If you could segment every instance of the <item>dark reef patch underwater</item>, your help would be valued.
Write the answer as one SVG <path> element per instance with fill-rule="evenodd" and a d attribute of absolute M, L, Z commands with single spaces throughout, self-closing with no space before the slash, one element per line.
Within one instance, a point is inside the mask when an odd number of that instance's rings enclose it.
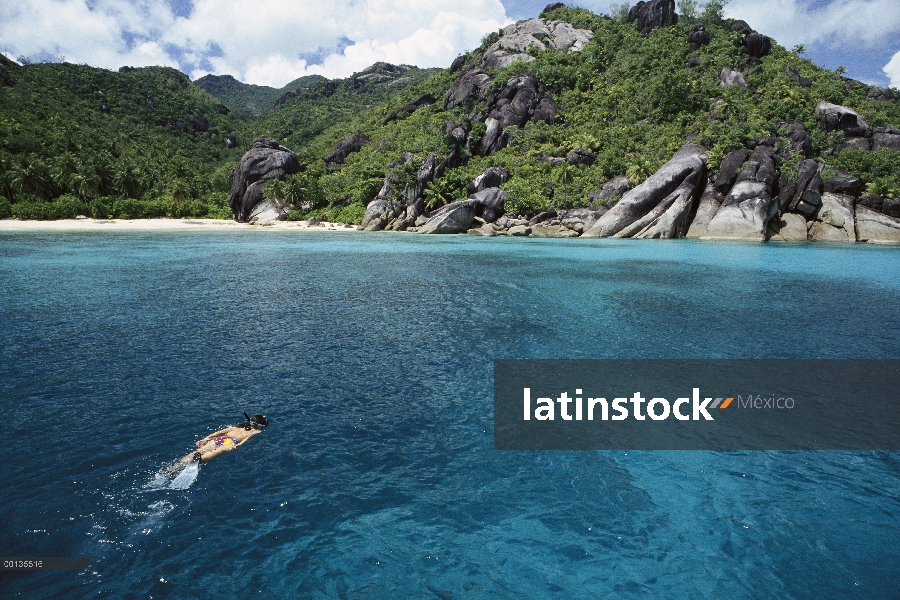
<path fill-rule="evenodd" d="M 0 458 L 5 464 L 0 545 L 6 556 L 90 556 L 91 571 L 0 574 L 0 597 L 145 597 L 483 598 L 512 597 L 545 598 L 895 598 L 900 552 L 900 460 L 895 452 L 504 452 L 492 450 L 492 360 L 496 358 L 840 358 L 897 358 L 900 345 L 900 253 L 891 248 L 844 245 L 770 245 L 681 241 L 558 240 L 362 234 L 349 236 L 249 231 L 222 233 L 0 233 L 0 395 L 6 421 Z M 245 445 L 206 464 L 189 490 L 157 489 L 152 483 L 161 466 L 189 451 L 197 436 L 242 420 L 243 410 L 268 416 L 272 425 Z"/>

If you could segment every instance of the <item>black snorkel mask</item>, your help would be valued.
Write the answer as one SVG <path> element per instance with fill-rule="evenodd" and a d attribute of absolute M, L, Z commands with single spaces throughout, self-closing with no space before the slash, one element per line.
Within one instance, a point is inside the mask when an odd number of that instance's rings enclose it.
<path fill-rule="evenodd" d="M 244 415 L 247 421 L 247 425 L 251 427 L 260 429 L 266 427 L 268 424 L 268 420 L 262 415 L 255 415 L 251 417 L 244 411 Z"/>

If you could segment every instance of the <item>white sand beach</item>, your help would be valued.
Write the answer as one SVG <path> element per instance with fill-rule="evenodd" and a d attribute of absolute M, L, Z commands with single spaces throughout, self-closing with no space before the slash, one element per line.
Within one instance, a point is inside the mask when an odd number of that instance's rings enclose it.
<path fill-rule="evenodd" d="M 45 221 L 24 221 L 8 219 L 0 220 L 0 231 L 181 231 L 194 230 L 219 231 L 258 230 L 262 231 L 279 230 L 352 232 L 357 230 L 356 226 L 339 223 L 322 223 L 310 226 L 307 221 L 268 221 L 264 223 L 239 223 L 231 220 L 209 219 L 174 219 L 164 218 L 127 220 L 123 219 L 110 219 L 98 220 L 86 218 Z"/>

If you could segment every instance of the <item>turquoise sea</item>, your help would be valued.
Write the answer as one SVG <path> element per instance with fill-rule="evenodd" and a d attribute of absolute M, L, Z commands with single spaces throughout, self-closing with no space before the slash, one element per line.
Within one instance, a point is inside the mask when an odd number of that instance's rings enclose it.
<path fill-rule="evenodd" d="M 900 249 L 846 245 L 724 244 L 677 241 L 498 239 L 402 234 L 343 234 L 249 231 L 245 232 L 0 233 L 0 405 L 3 415 L 0 553 L 4 556 L 89 556 L 89 572 L 0 572 L 0 597 L 7 598 L 665 598 L 899 598 L 900 594 L 900 452 L 503 452 L 492 450 L 492 360 L 500 358 L 900 358 Z M 245 445 L 202 466 L 198 480 L 186 491 L 159 487 L 156 475 L 164 465 L 188 452 L 198 437 L 241 419 L 241 411 L 265 413 L 272 425 Z"/>

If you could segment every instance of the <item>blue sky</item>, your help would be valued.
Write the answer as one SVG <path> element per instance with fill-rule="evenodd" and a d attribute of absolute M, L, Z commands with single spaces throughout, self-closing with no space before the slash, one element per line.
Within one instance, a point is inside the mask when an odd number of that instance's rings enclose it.
<path fill-rule="evenodd" d="M 159 64 L 180 68 L 194 79 L 208 73 L 229 74 L 249 83 L 280 87 L 299 76 L 313 73 L 342 78 L 377 61 L 446 67 L 458 53 L 477 46 L 484 35 L 516 20 L 537 16 L 548 0 L 251 0 L 0 0 L 0 51 L 13 58 L 23 55 L 33 60 L 64 60 L 114 69 L 124 65 L 141 66 Z M 726 7 L 726 15 L 742 19 L 789 48 L 804 43 L 808 57 L 827 68 L 847 67 L 851 76 L 873 84 L 900 86 L 900 11 L 895 0 L 731 0 Z M 609 0 L 573 0 L 573 4 L 599 12 L 609 12 Z"/>

